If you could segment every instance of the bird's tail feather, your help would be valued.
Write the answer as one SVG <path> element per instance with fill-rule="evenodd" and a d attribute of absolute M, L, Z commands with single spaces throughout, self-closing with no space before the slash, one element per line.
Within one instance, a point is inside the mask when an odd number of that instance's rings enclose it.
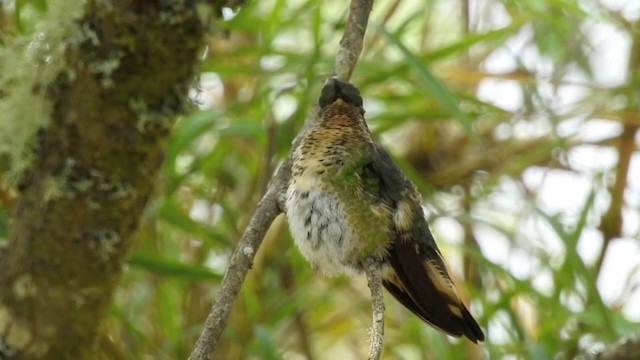
<path fill-rule="evenodd" d="M 419 249 L 409 241 L 396 241 L 389 250 L 389 260 L 392 267 L 385 272 L 384 286 L 397 300 L 424 321 L 450 335 L 458 337 L 463 335 L 473 342 L 483 341 L 485 337 L 480 327 L 461 301 L 456 292 L 445 267 L 444 262 L 436 249 Z"/>

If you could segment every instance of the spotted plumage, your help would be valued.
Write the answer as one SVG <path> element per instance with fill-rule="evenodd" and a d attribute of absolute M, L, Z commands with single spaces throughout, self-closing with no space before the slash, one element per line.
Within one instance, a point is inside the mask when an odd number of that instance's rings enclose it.
<path fill-rule="evenodd" d="M 297 247 L 313 268 L 329 276 L 361 273 L 367 260 L 372 259 L 379 265 L 383 275 L 383 285 L 402 304 L 424 321 L 452 336 L 465 336 L 474 342 L 484 341 L 484 334 L 457 295 L 440 253 L 427 225 L 420 203 L 421 197 L 415 186 L 403 174 L 386 151 L 373 138 L 365 122 L 362 99 L 357 89 L 350 84 L 332 78 L 325 86 L 320 97 L 320 121 L 306 132 L 293 155 L 292 178 L 288 188 L 286 201 L 288 222 Z"/>

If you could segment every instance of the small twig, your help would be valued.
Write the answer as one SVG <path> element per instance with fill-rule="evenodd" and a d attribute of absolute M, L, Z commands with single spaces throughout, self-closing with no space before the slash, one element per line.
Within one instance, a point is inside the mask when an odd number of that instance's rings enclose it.
<path fill-rule="evenodd" d="M 283 196 L 290 178 L 291 153 L 275 175 L 252 217 L 230 260 L 229 266 L 220 286 L 217 296 L 206 320 L 202 331 L 189 358 L 191 360 L 210 360 L 221 335 L 226 325 L 233 305 L 264 236 L 276 216 L 283 211 Z M 345 30 L 336 59 L 333 74 L 342 80 L 348 81 L 355 67 L 362 49 L 363 40 L 372 6 L 374 0 L 352 0 Z M 317 121 L 318 107 L 314 107 L 305 121 L 305 125 L 299 134 L 304 132 L 310 123 Z M 299 135 L 291 147 L 295 149 L 301 139 Z"/>
<path fill-rule="evenodd" d="M 589 359 L 604 360 L 634 360 L 638 359 L 638 354 L 640 354 L 640 332 L 632 336 L 624 338 L 614 344 L 609 346 L 594 356 Z"/>
<path fill-rule="evenodd" d="M 603 236 L 603 246 L 595 265 L 596 273 L 596 277 L 600 276 L 603 262 L 612 240 L 622 235 L 622 210 L 624 203 L 624 193 L 628 179 L 628 173 L 632 156 L 636 148 L 635 143 L 635 138 L 636 134 L 640 128 L 638 121 L 640 118 L 635 112 L 631 112 L 623 116 L 623 133 L 619 136 L 618 153 L 618 163 L 616 169 L 616 179 L 611 191 L 611 203 L 608 210 L 601 219 L 601 225 Z M 627 69 L 628 73 L 635 73 L 640 67 L 640 36 L 636 35 L 632 40 L 632 46 Z"/>
<path fill-rule="evenodd" d="M 391 4 L 388 9 L 379 21 L 380 26 L 386 27 L 390 20 L 396 13 L 402 0 L 395 0 Z M 367 48 L 372 49 L 378 43 L 381 38 L 381 32 L 375 32 L 369 37 L 369 41 L 366 45 Z"/>
<path fill-rule="evenodd" d="M 384 312 L 385 310 L 383 296 L 381 271 L 378 264 L 377 266 L 373 261 L 370 262 L 365 270 L 366 275 L 371 294 L 373 314 L 373 320 L 370 337 L 370 348 L 368 358 L 368 360 L 378 360 L 381 356 L 383 347 L 384 325 Z"/>
<path fill-rule="evenodd" d="M 601 228 L 604 242 L 600 253 L 595 263 L 596 275 L 600 275 L 603 262 L 610 245 L 614 239 L 622 236 L 622 211 L 624 203 L 624 192 L 627 186 L 629 170 L 632 157 L 635 150 L 635 137 L 638 130 L 638 126 L 628 125 L 624 125 L 622 133 L 619 138 L 618 151 L 618 163 L 616 167 L 616 177 L 615 182 L 611 190 L 611 202 L 608 210 L 603 216 L 601 220 Z"/>

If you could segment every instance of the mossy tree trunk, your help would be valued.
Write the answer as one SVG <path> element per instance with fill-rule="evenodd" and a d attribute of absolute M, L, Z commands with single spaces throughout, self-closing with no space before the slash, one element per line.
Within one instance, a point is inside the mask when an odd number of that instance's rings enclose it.
<path fill-rule="evenodd" d="M 12 218 L 12 231 L 9 243 L 0 254 L 0 359 L 87 359 L 96 357 L 100 321 L 108 310 L 124 261 L 142 212 L 153 188 L 154 179 L 162 162 L 164 145 L 175 117 L 183 111 L 189 86 L 193 84 L 194 71 L 202 43 L 203 29 L 195 13 L 193 2 L 137 0 L 102 1 L 88 1 L 84 17 L 78 20 L 78 33 L 65 55 L 67 66 L 52 84 L 45 84 L 46 95 L 52 106 L 49 125 L 39 131 L 34 147 L 34 158 L 18 186 L 19 194 Z"/>

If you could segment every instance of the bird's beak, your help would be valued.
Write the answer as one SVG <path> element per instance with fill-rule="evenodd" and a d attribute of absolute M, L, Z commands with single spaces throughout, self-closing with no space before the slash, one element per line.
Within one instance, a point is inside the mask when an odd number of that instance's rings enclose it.
<path fill-rule="evenodd" d="M 343 99 L 338 97 L 333 103 L 333 105 L 336 105 L 343 106 L 347 104 Z"/>

